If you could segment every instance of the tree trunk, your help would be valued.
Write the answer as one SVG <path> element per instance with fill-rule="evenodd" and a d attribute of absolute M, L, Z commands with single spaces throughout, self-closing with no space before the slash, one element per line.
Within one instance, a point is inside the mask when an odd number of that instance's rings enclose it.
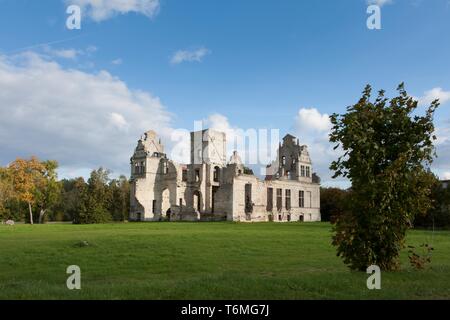
<path fill-rule="evenodd" d="M 30 220 L 30 224 L 33 225 L 33 216 L 31 204 L 32 203 L 28 203 L 29 209 Z"/>
<path fill-rule="evenodd" d="M 39 224 L 42 224 L 43 223 L 43 219 L 45 215 L 46 211 L 46 209 L 42 209 L 40 210 L 39 219 Z"/>

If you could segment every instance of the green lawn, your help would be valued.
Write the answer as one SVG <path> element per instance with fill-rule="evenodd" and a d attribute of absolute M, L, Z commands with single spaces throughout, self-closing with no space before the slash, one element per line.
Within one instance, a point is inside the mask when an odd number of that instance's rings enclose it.
<path fill-rule="evenodd" d="M 431 268 L 424 271 L 415 271 L 409 266 L 406 251 L 402 256 L 402 271 L 382 274 L 382 289 L 369 291 L 366 286 L 367 274 L 359 272 L 350 272 L 335 255 L 335 249 L 330 245 L 331 227 L 325 223 L 301 223 L 282 224 L 270 223 L 248 224 L 222 223 L 127 223 L 117 224 L 80 226 L 68 225 L 18 225 L 14 227 L 0 226 L 0 299 L 316 299 L 320 298 L 331 299 L 450 299 L 450 232 L 410 231 L 407 244 L 418 245 L 426 241 L 435 247 Z M 70 265 L 79 265 L 82 272 L 82 290 L 69 291 L 66 286 L 66 268 Z M 92 245 L 87 247 L 77 247 L 76 242 L 87 241 Z"/>

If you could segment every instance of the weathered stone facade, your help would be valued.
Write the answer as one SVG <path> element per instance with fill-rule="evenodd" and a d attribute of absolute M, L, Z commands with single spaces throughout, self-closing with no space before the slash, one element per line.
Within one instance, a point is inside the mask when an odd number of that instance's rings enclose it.
<path fill-rule="evenodd" d="M 226 135 L 210 129 L 191 133 L 191 164 L 178 164 L 168 159 L 164 151 L 164 147 L 154 131 L 149 131 L 140 139 L 131 160 L 131 204 L 130 221 L 224 221 L 273 221 L 278 222 L 301 221 L 320 221 L 320 179 L 312 173 L 312 163 L 306 146 L 302 146 L 294 136 L 287 135 L 279 146 L 277 160 L 268 166 L 265 180 L 261 180 L 245 167 L 238 154 L 234 152 L 230 160 L 226 162 Z"/>

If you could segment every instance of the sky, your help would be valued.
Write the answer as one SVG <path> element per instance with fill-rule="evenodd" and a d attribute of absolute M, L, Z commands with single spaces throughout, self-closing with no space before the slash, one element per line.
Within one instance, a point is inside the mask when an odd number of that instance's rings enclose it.
<path fill-rule="evenodd" d="M 180 163 L 188 160 L 186 134 L 195 128 L 195 121 L 201 121 L 203 126 L 233 132 L 238 136 L 249 130 L 279 130 L 280 138 L 289 132 L 300 138 L 300 143 L 308 145 L 314 168 L 326 186 L 346 186 L 348 181 L 332 179 L 329 164 L 339 156 L 327 139 L 330 128 L 329 114 L 345 112 L 346 107 L 357 102 L 366 84 L 371 84 L 375 91 L 385 88 L 388 96 L 393 96 L 399 83 L 405 82 L 408 93 L 420 101 L 422 112 L 433 99 L 440 98 L 441 105 L 435 116 L 437 157 L 431 169 L 441 178 L 450 179 L 450 0 L 283 0 L 279 1 L 257 0 L 107 0 L 0 0 L 0 165 L 6 165 L 17 157 L 35 156 L 59 161 L 59 178 L 87 177 L 92 169 L 102 166 L 111 169 L 114 175 L 129 174 L 129 160 L 140 136 L 149 129 L 157 131 L 166 147 L 167 154 Z M 381 30 L 372 30 L 367 27 L 368 7 L 372 4 L 379 5 L 381 12 Z M 81 7 L 81 29 L 69 30 L 65 24 L 70 15 L 66 11 L 71 4 Z M 258 167 L 267 164 L 259 160 Z"/>

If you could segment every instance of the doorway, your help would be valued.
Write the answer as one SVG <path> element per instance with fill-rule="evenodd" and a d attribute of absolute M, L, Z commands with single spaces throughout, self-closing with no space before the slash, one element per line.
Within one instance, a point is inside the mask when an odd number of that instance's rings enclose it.
<path fill-rule="evenodd" d="M 213 186 L 212 189 L 212 213 L 215 213 L 216 205 L 215 206 L 216 200 L 216 195 L 218 191 L 219 187 L 215 186 Z"/>
<path fill-rule="evenodd" d="M 193 195 L 193 206 L 196 211 L 199 212 L 201 211 L 201 193 L 199 191 L 195 191 Z"/>
<path fill-rule="evenodd" d="M 164 218 L 164 216 L 167 216 L 168 211 L 170 215 L 170 213 L 169 211 L 171 207 L 170 200 L 170 193 L 169 189 L 165 189 L 162 193 L 162 199 L 161 210 L 161 214 Z"/>

